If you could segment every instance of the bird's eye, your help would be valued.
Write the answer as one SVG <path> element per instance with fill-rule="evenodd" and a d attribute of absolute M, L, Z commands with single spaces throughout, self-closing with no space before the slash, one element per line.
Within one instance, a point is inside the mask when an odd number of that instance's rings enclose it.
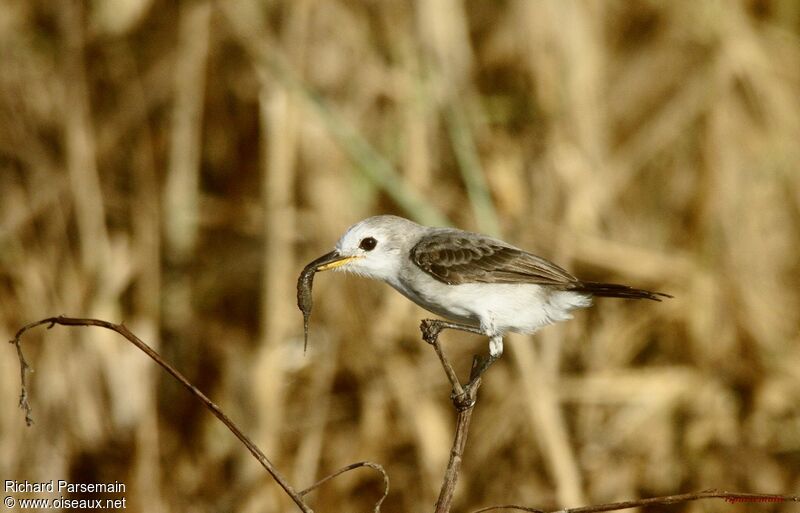
<path fill-rule="evenodd" d="M 360 241 L 359 248 L 369 252 L 375 248 L 377 244 L 377 240 L 372 237 L 366 237 Z"/>

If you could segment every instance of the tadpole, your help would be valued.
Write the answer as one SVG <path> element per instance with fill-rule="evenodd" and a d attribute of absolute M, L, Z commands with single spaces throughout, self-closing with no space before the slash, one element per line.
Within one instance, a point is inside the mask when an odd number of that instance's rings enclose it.
<path fill-rule="evenodd" d="M 313 304 L 312 295 L 312 289 L 314 274 L 322 268 L 322 270 L 328 269 L 330 265 L 343 260 L 335 250 L 316 259 L 304 267 L 298 279 L 297 288 L 297 305 L 303 314 L 304 324 L 304 355 L 306 350 L 308 341 L 309 323 Z"/>
<path fill-rule="evenodd" d="M 312 288 L 314 275 L 317 270 L 317 266 L 316 261 L 307 265 L 302 271 L 298 279 L 297 286 L 297 304 L 303 315 L 304 333 L 304 355 L 306 351 L 308 341 L 309 323 L 313 304 L 312 295 Z"/>

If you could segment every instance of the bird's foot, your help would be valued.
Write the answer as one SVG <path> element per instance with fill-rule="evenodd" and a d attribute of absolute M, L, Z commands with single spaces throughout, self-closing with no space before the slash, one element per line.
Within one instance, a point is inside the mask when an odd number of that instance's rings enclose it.
<path fill-rule="evenodd" d="M 432 345 L 436 343 L 439 335 L 444 328 L 441 321 L 433 319 L 423 319 L 420 324 L 420 328 L 423 340 Z"/>
<path fill-rule="evenodd" d="M 469 382 L 466 386 L 466 388 L 472 388 L 481 378 L 481 377 L 488 369 L 499 357 L 491 354 L 486 358 L 476 356 L 475 364 L 472 369 Z"/>

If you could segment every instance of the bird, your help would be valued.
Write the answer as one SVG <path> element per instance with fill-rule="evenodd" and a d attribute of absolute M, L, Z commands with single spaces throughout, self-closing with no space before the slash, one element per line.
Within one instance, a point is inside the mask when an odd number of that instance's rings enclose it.
<path fill-rule="evenodd" d="M 571 319 L 573 310 L 591 306 L 593 297 L 660 300 L 673 296 L 619 284 L 580 280 L 555 263 L 496 238 L 481 234 L 448 227 L 428 227 L 395 215 L 377 215 L 360 221 L 348 228 L 335 245 L 335 249 L 309 264 L 317 271 L 342 271 L 384 282 L 421 307 L 446 319 L 435 324 L 436 333 L 446 328 L 484 335 L 489 338 L 489 354 L 467 386 L 472 385 L 503 353 L 503 337 L 508 332 L 531 334 L 548 325 Z"/>

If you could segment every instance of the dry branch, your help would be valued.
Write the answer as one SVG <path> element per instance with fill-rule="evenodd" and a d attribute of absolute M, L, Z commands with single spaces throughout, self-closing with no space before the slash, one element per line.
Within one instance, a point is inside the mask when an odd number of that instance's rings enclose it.
<path fill-rule="evenodd" d="M 96 319 L 63 317 L 59 316 L 44 319 L 25 325 L 16 332 L 14 339 L 8 342 L 15 345 L 20 365 L 21 391 L 19 405 L 25 412 L 26 423 L 30 426 L 33 422 L 31 414 L 32 410 L 28 400 L 27 375 L 32 369 L 25 359 L 21 346 L 21 336 L 27 331 L 38 326 L 47 325 L 50 330 L 54 325 L 73 326 L 95 326 L 111 330 L 121 335 L 146 354 L 194 395 L 236 436 L 304 513 L 313 513 L 312 509 L 303 501 L 303 496 L 327 481 L 347 471 L 364 466 L 379 470 L 384 478 L 385 492 L 375 505 L 374 512 L 379 513 L 381 504 L 390 490 L 388 476 L 381 466 L 370 462 L 359 462 L 343 468 L 324 478 L 305 490 L 298 492 L 294 489 L 260 449 L 238 427 L 221 409 L 154 350 L 123 325 Z"/>
<path fill-rule="evenodd" d="M 381 473 L 384 483 L 384 492 L 380 499 L 377 501 L 373 509 L 374 513 L 379 513 L 381 505 L 388 495 L 389 491 L 389 477 L 385 470 L 381 465 L 367 461 L 363 461 L 348 465 L 334 472 L 305 489 L 299 492 L 299 496 L 304 496 L 328 481 L 346 472 L 362 467 L 366 467 L 374 469 Z"/>
<path fill-rule="evenodd" d="M 557 510 L 550 513 L 596 513 L 656 505 L 669 505 L 699 500 L 716 498 L 723 499 L 729 503 L 752 502 L 767 502 L 771 503 L 782 502 L 800 502 L 800 496 L 717 491 L 712 489 L 699 492 L 618 502 Z M 506 509 L 536 513 L 546 513 L 542 510 L 518 505 L 499 505 L 490 506 L 473 511 L 473 513 L 484 513 L 490 511 Z"/>
<path fill-rule="evenodd" d="M 477 392 L 481 384 L 481 380 L 479 375 L 480 363 L 479 357 L 474 357 L 469 382 L 473 385 L 465 387 L 461 384 L 450 362 L 439 344 L 438 337 L 444 325 L 439 321 L 426 319 L 421 322 L 420 328 L 424 340 L 432 345 L 453 388 L 451 399 L 457 412 L 456 429 L 448 463 L 445 472 L 440 492 L 435 508 L 435 513 L 449 513 L 463 457 L 464 450 L 469 431 L 472 413 L 477 401 Z"/>

